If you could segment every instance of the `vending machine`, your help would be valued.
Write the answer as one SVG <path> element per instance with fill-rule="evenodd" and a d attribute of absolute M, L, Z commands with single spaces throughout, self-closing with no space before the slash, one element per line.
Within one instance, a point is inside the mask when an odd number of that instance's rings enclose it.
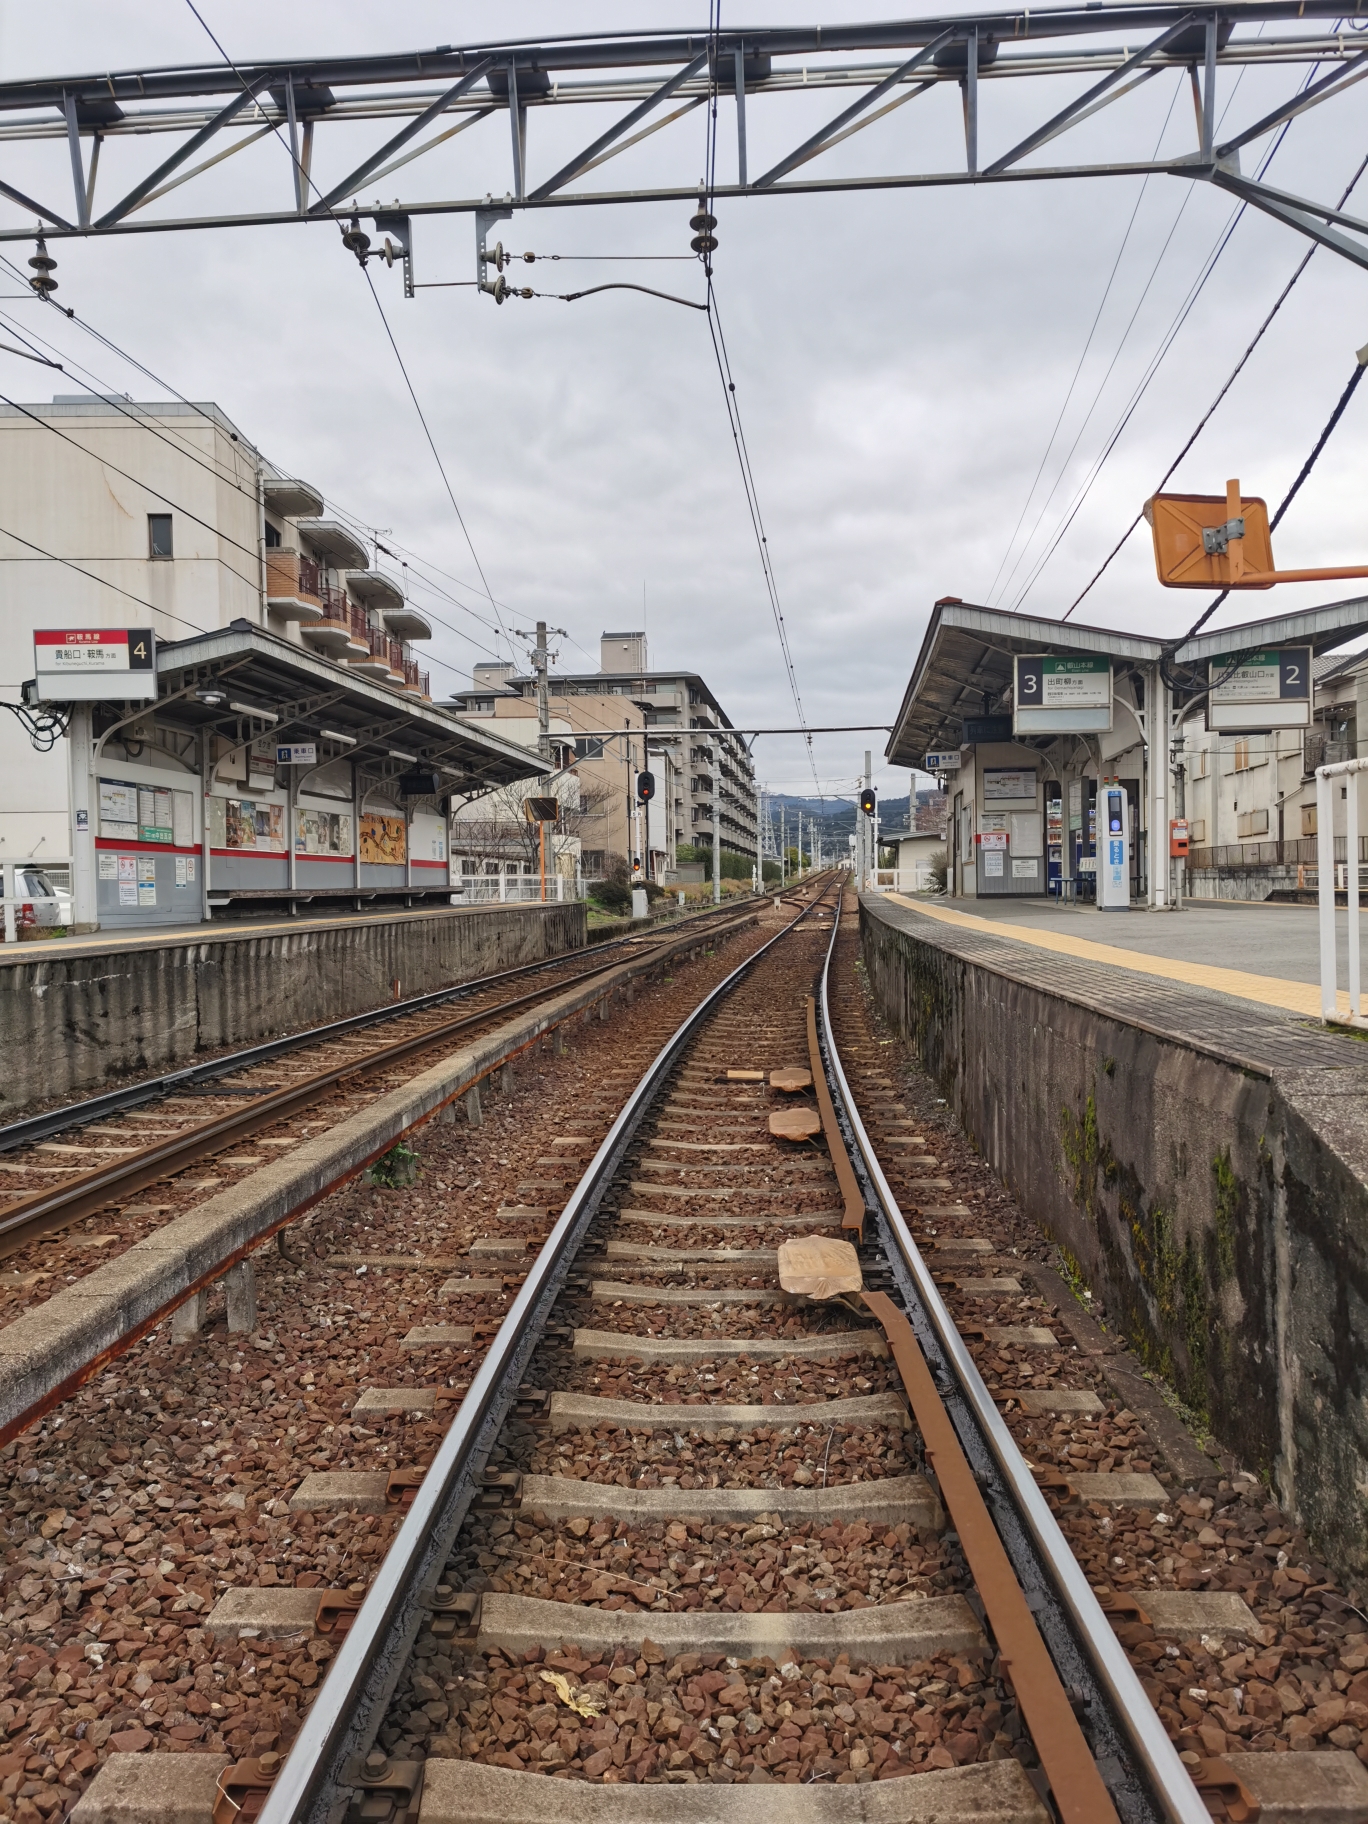
<path fill-rule="evenodd" d="M 1120 781 L 1101 782 L 1099 791 L 1097 845 L 1097 903 L 1099 910 L 1121 910 L 1130 908 L 1130 812 L 1127 792 Z"/>

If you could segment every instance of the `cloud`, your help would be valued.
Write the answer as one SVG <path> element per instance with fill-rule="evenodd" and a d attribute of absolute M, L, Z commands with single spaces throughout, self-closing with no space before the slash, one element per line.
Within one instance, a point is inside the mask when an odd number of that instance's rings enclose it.
<path fill-rule="evenodd" d="M 1141 189 L 1139 178 L 728 200 L 719 206 L 717 280 L 722 316 L 806 712 L 812 724 L 886 723 L 896 710 L 936 596 L 985 597 L 1014 531 Z M 495 305 L 468 289 L 425 290 L 404 302 L 396 273 L 370 269 L 507 626 L 544 619 L 570 630 L 564 662 L 582 666 L 604 627 L 645 623 L 658 660 L 702 671 L 738 724 L 788 725 L 793 713 L 703 317 L 632 293 Z M 59 243 L 59 296 L 192 398 L 213 398 L 272 459 L 467 584 L 466 605 L 493 618 L 362 275 L 327 224 Z M 1302 253 L 1305 242 L 1252 213 L 1242 223 L 1116 451 L 1026 602 L 1043 614 L 1060 614 L 1151 491 Z M 1314 441 L 1364 339 L 1360 274 L 1324 251 L 1173 485 L 1219 492 L 1229 473 L 1276 502 Z M 1023 527 L 1029 531 L 1089 401 L 1116 363 L 1004 603 L 1023 585 L 1232 212 L 1226 195 L 1163 176 L 1150 179 L 1055 451 Z M 408 5 L 401 16 L 358 2 L 280 7 L 208 0 L 204 12 L 234 56 L 342 53 L 560 29 L 562 8 Z M 75 0 L 63 9 L 6 9 L 8 75 L 212 59 L 188 7 Z M 687 253 L 687 203 L 532 212 L 498 230 L 512 248 L 566 256 Z M 1352 409 L 1279 538 L 1284 564 L 1361 559 L 1364 419 Z M 944 88 L 904 107 L 821 162 L 830 173 L 963 162 L 957 95 Z M 1185 150 L 1193 132 L 1183 78 L 1163 76 L 1059 143 L 1059 156 L 1146 157 L 1156 141 Z M 1290 189 L 1331 198 L 1353 170 L 1368 90 L 1299 121 L 1270 176 Z M 1179 632 L 1205 600 L 1159 590 L 1142 527 L 1079 618 Z M 496 116 L 383 184 L 385 195 L 460 195 L 507 160 L 507 122 Z M 983 140 L 989 157 L 1081 86 L 1072 76 L 1049 84 L 983 83 Z M 703 161 L 701 109 L 622 159 L 615 182 L 692 181 Z M 562 292 L 610 274 L 699 295 L 692 264 L 584 264 L 568 258 L 517 267 L 519 281 Z M 752 173 L 834 113 L 846 92 L 751 107 Z M 222 207 L 248 192 L 288 208 L 290 169 L 270 138 L 201 182 Z M 422 281 L 473 277 L 473 225 L 460 215 L 417 222 L 416 271 Z M 530 115 L 529 159 L 538 172 L 592 137 L 604 115 L 587 108 Z M 1277 68 L 1241 77 L 1229 119 L 1249 120 L 1296 85 L 1297 71 Z M 819 739 L 818 776 L 849 791 L 875 735 Z M 760 773 L 777 789 L 811 786 L 801 741 L 774 738 L 759 746 Z M 59 339 L 117 389 L 147 397 L 148 383 L 67 325 Z M 14 150 L 13 181 L 69 185 L 61 142 Z M 372 126 L 318 132 L 321 181 L 374 141 Z M 148 167 L 150 141 L 105 147 L 102 196 Z M 434 677 L 448 689 L 483 650 L 439 627 Z M 705 25 L 661 3 L 631 9 L 631 27 Z M 1350 592 L 1304 587 L 1258 598 L 1250 614 Z M 576 29 L 621 28 L 621 10 L 581 6 Z M 731 175 L 734 114 L 719 106 L 719 172 Z M 492 647 L 491 631 L 428 594 L 432 609 Z M 3 384 L 34 397 L 34 372 L 7 360 Z M 828 0 L 825 18 L 865 18 L 858 0 Z M 748 24 L 789 18 L 773 1 L 747 9 Z"/>

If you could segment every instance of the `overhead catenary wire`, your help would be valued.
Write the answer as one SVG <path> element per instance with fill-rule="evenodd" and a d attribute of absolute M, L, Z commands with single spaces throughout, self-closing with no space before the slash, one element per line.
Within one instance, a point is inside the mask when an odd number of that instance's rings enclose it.
<path fill-rule="evenodd" d="M 1019 609 L 1062 543 L 1147 392 L 1227 248 L 1249 205 L 1241 202 L 1232 213 L 1169 326 L 1158 344 L 1121 414 L 1079 486 L 1049 544 L 1012 607 Z M 1258 167 L 1256 177 L 1262 179 L 1293 123 L 1285 121 L 1280 132 Z M 1242 70 L 1216 124 L 1218 132 L 1243 77 Z M 1192 195 L 1190 190 L 1177 213 L 1175 229 Z M 1077 600 L 1061 619 L 1067 619 L 1077 605 Z"/>
<path fill-rule="evenodd" d="M 483 568 L 407 368 L 367 268 L 363 262 L 362 270 L 374 303 L 458 522 L 505 640 L 512 652 L 513 639 L 487 581 Z M 245 91 L 250 94 L 250 88 L 235 64 L 192 0 L 186 0 L 187 5 Z M 287 152 L 295 171 L 297 183 L 301 178 L 322 203 L 324 199 L 292 147 L 287 144 L 277 123 L 274 128 L 275 135 Z M 328 216 L 340 226 L 339 210 L 328 208 Z"/>
<path fill-rule="evenodd" d="M 748 450 L 717 301 L 710 253 L 702 254 L 707 290 L 707 313 L 710 338 L 743 485 L 744 492 L 789 685 L 800 725 L 807 726 L 779 593 Z M 710 200 L 715 190 L 718 47 L 720 27 L 720 0 L 709 0 L 710 79 L 709 105 L 706 110 L 705 177 L 704 197 Z M 818 781 L 810 733 L 806 738 L 814 785 Z"/>
<path fill-rule="evenodd" d="M 1141 184 L 1128 222 L 1109 274 L 1076 366 L 1025 500 L 985 599 L 991 604 L 1004 568 L 1010 558 L 1019 533 L 1044 472 L 1056 439 L 1080 378 L 1114 285 L 1141 207 L 1149 186 L 1150 174 L 1146 174 Z M 1156 161 L 1180 90 L 1175 89 L 1155 144 L 1155 149 L 1151 162 Z M 1060 474 L 1065 472 L 1074 450 L 1101 392 L 1099 387 L 1093 403 L 1083 421 L 1068 454 L 1061 465 Z M 1011 580 L 1034 535 L 1034 527 L 1032 533 L 1004 584 L 1004 588 L 1010 587 Z M 1053 488 L 1040 509 L 1042 517 L 1053 494 Z M 1129 331 L 1129 325 L 1116 352 L 1117 357 Z M 1102 383 L 1104 387 L 1111 371 L 1110 366 Z M 1114 355 L 1112 365 L 1116 363 Z"/>
<path fill-rule="evenodd" d="M 1228 376 L 1151 493 L 1160 492 L 1190 451 L 1243 370 L 1300 279 L 1318 248 L 1314 243 L 1305 253 Z M 1133 519 L 1061 618 L 1067 620 L 1100 580 L 1141 522 L 1143 509 Z M 1340 195 L 1337 207 L 1343 209 L 1368 166 L 1367 154 Z M 1285 124 L 1267 159 L 1263 161 L 1259 171 L 1261 177 L 1289 128 L 1290 122 Z"/>
<path fill-rule="evenodd" d="M 1364 374 L 1364 362 L 1358 362 L 1318 439 L 1270 522 L 1270 534 L 1275 531 L 1314 467 L 1326 444 L 1340 420 Z M 1229 588 L 1221 591 L 1198 618 L 1185 637 L 1190 638 L 1202 628 L 1230 594 Z"/>
<path fill-rule="evenodd" d="M 236 472 L 212 458 L 208 459 L 173 433 L 151 422 L 148 411 L 108 390 L 99 391 L 77 379 L 93 399 L 112 408 L 179 456 L 187 460 L 256 505 L 256 486 L 245 487 Z M 427 561 L 395 540 L 395 544 L 403 555 L 396 558 L 403 566 L 411 581 L 432 590 L 455 607 L 497 636 L 500 630 L 496 623 L 487 620 L 429 578 L 422 567 Z M 191 410 L 200 410 L 165 379 L 147 368 L 126 350 L 110 340 L 73 310 L 63 308 L 62 313 L 119 357 L 134 366 L 156 385 Z M 480 641 L 466 630 L 444 619 L 425 604 L 425 611 L 436 624 L 495 659 L 499 656 L 496 650 Z M 368 522 L 347 508 L 329 498 L 324 504 L 339 518 L 353 527 L 368 542 L 377 543 Z M 66 364 L 54 362 L 70 379 L 77 373 L 84 375 L 98 387 L 108 389 L 111 383 L 68 355 Z M 460 676 L 470 676 L 469 670 L 430 654 L 424 654 L 427 663 Z M 166 500 L 152 485 L 135 476 L 130 476 L 131 481 Z M 474 586 L 454 577 L 447 578 L 457 586 L 478 593 Z M 30 332 L 44 347 L 54 347 L 36 332 Z M 0 321 L 10 321 L 0 312 Z M 0 254 L 0 262 L 9 263 Z"/>

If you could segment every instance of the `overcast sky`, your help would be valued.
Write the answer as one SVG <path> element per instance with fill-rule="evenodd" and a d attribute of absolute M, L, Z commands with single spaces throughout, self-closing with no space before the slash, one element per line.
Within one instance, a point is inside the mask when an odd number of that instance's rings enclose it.
<path fill-rule="evenodd" d="M 812 725 L 891 722 L 937 596 L 1015 605 L 1231 216 L 1232 199 L 1201 184 L 1162 177 L 723 201 L 716 287 L 806 715 Z M 787 725 L 795 720 L 735 461 L 704 315 L 625 291 L 579 302 L 492 302 L 469 289 L 427 290 L 405 303 L 397 272 L 370 267 L 490 584 L 509 628 L 556 624 L 567 669 L 595 663 L 600 631 L 646 625 L 654 662 L 701 671 L 737 725 Z M 429 593 L 418 598 L 477 643 L 441 627 L 431 647 L 435 696 L 458 687 L 497 641 L 471 559 L 362 274 L 327 224 L 58 244 L 60 297 L 189 398 L 215 400 L 269 456 L 455 579 L 475 619 Z M 1253 211 L 1247 213 L 1073 524 L 1023 600 L 1032 611 L 1060 615 L 1157 483 L 1308 245 Z M 1322 250 L 1171 487 L 1217 493 L 1231 474 L 1276 505 L 1315 440 L 1368 337 L 1368 275 Z M 707 28 L 706 5 L 370 4 L 198 0 L 232 58 L 391 51 L 575 29 Z M 2 0 L 0 62 L 4 78 L 211 60 L 216 53 L 184 0 L 67 0 L 58 8 Z M 1365 388 L 1276 539 L 1280 565 L 1368 561 L 1362 478 L 1368 431 Z M 689 207 L 650 205 L 531 213 L 499 230 L 509 247 L 569 255 L 686 254 Z M 942 85 L 811 166 L 837 173 L 963 166 L 957 93 Z M 1193 113 L 1184 78 L 1162 76 L 1059 143 L 1059 154 L 1125 160 L 1193 149 Z M 1296 123 L 1268 175 L 1280 187 L 1334 202 L 1367 146 L 1368 85 Z M 1184 630 L 1208 597 L 1160 589 L 1143 525 L 1077 618 L 1169 634 Z M 385 197 L 463 196 L 510 186 L 507 118 L 498 114 L 383 183 Z M 984 163 L 1085 86 L 1073 78 L 982 85 Z M 704 165 L 701 108 L 608 167 L 615 184 L 693 181 Z M 288 155 L 270 136 L 198 189 L 205 203 L 290 205 Z M 751 175 L 798 143 L 851 95 L 751 105 Z M 694 265 L 536 264 L 518 276 L 554 291 L 621 276 L 700 297 Z M 609 123 L 602 110 L 532 111 L 528 155 L 532 185 Z M 474 234 L 468 215 L 419 220 L 415 258 L 419 280 L 472 278 Z M 868 744 L 882 788 L 901 794 L 908 774 L 879 766 L 882 735 L 818 738 L 822 788 L 851 793 Z M 70 207 L 66 146 L 5 148 L 4 176 Z M 1250 71 L 1229 101 L 1226 129 L 1249 123 L 1297 87 L 1302 68 Z M 99 188 L 106 206 L 175 142 L 142 138 L 106 147 Z M 119 391 L 156 396 L 127 365 L 43 312 L 42 328 Z M 776 0 L 755 0 L 723 26 L 879 17 L 878 6 L 835 0 L 794 13 Z M 319 131 L 315 176 L 341 178 L 384 132 L 374 125 Z M 776 790 L 812 789 L 801 741 L 775 738 L 758 745 L 760 777 Z M 1225 622 L 1353 593 L 1351 585 L 1291 586 L 1226 605 Z M 50 396 L 33 366 L 0 354 L 3 389 L 23 399 Z M 719 179 L 735 176 L 735 108 L 719 106 Z M 1077 382 L 1029 509 L 1027 499 L 1076 374 Z M 37 326 L 39 306 L 3 304 Z"/>

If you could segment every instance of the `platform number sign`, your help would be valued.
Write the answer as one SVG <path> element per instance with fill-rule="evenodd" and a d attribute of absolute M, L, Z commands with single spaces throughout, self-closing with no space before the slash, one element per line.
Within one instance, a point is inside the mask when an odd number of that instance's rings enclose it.
<path fill-rule="evenodd" d="M 1112 728 L 1112 660 L 1102 655 L 1081 653 L 1020 655 L 1015 658 L 1013 724 L 1014 733 L 1104 732 Z"/>
<path fill-rule="evenodd" d="M 153 699 L 157 694 L 155 634 L 151 628 L 42 628 L 34 630 L 34 651 L 37 697 L 41 701 L 121 701 Z"/>
<path fill-rule="evenodd" d="M 1239 733 L 1310 726 L 1312 650 L 1308 645 L 1217 654 L 1210 659 L 1207 728 L 1214 731 Z"/>

